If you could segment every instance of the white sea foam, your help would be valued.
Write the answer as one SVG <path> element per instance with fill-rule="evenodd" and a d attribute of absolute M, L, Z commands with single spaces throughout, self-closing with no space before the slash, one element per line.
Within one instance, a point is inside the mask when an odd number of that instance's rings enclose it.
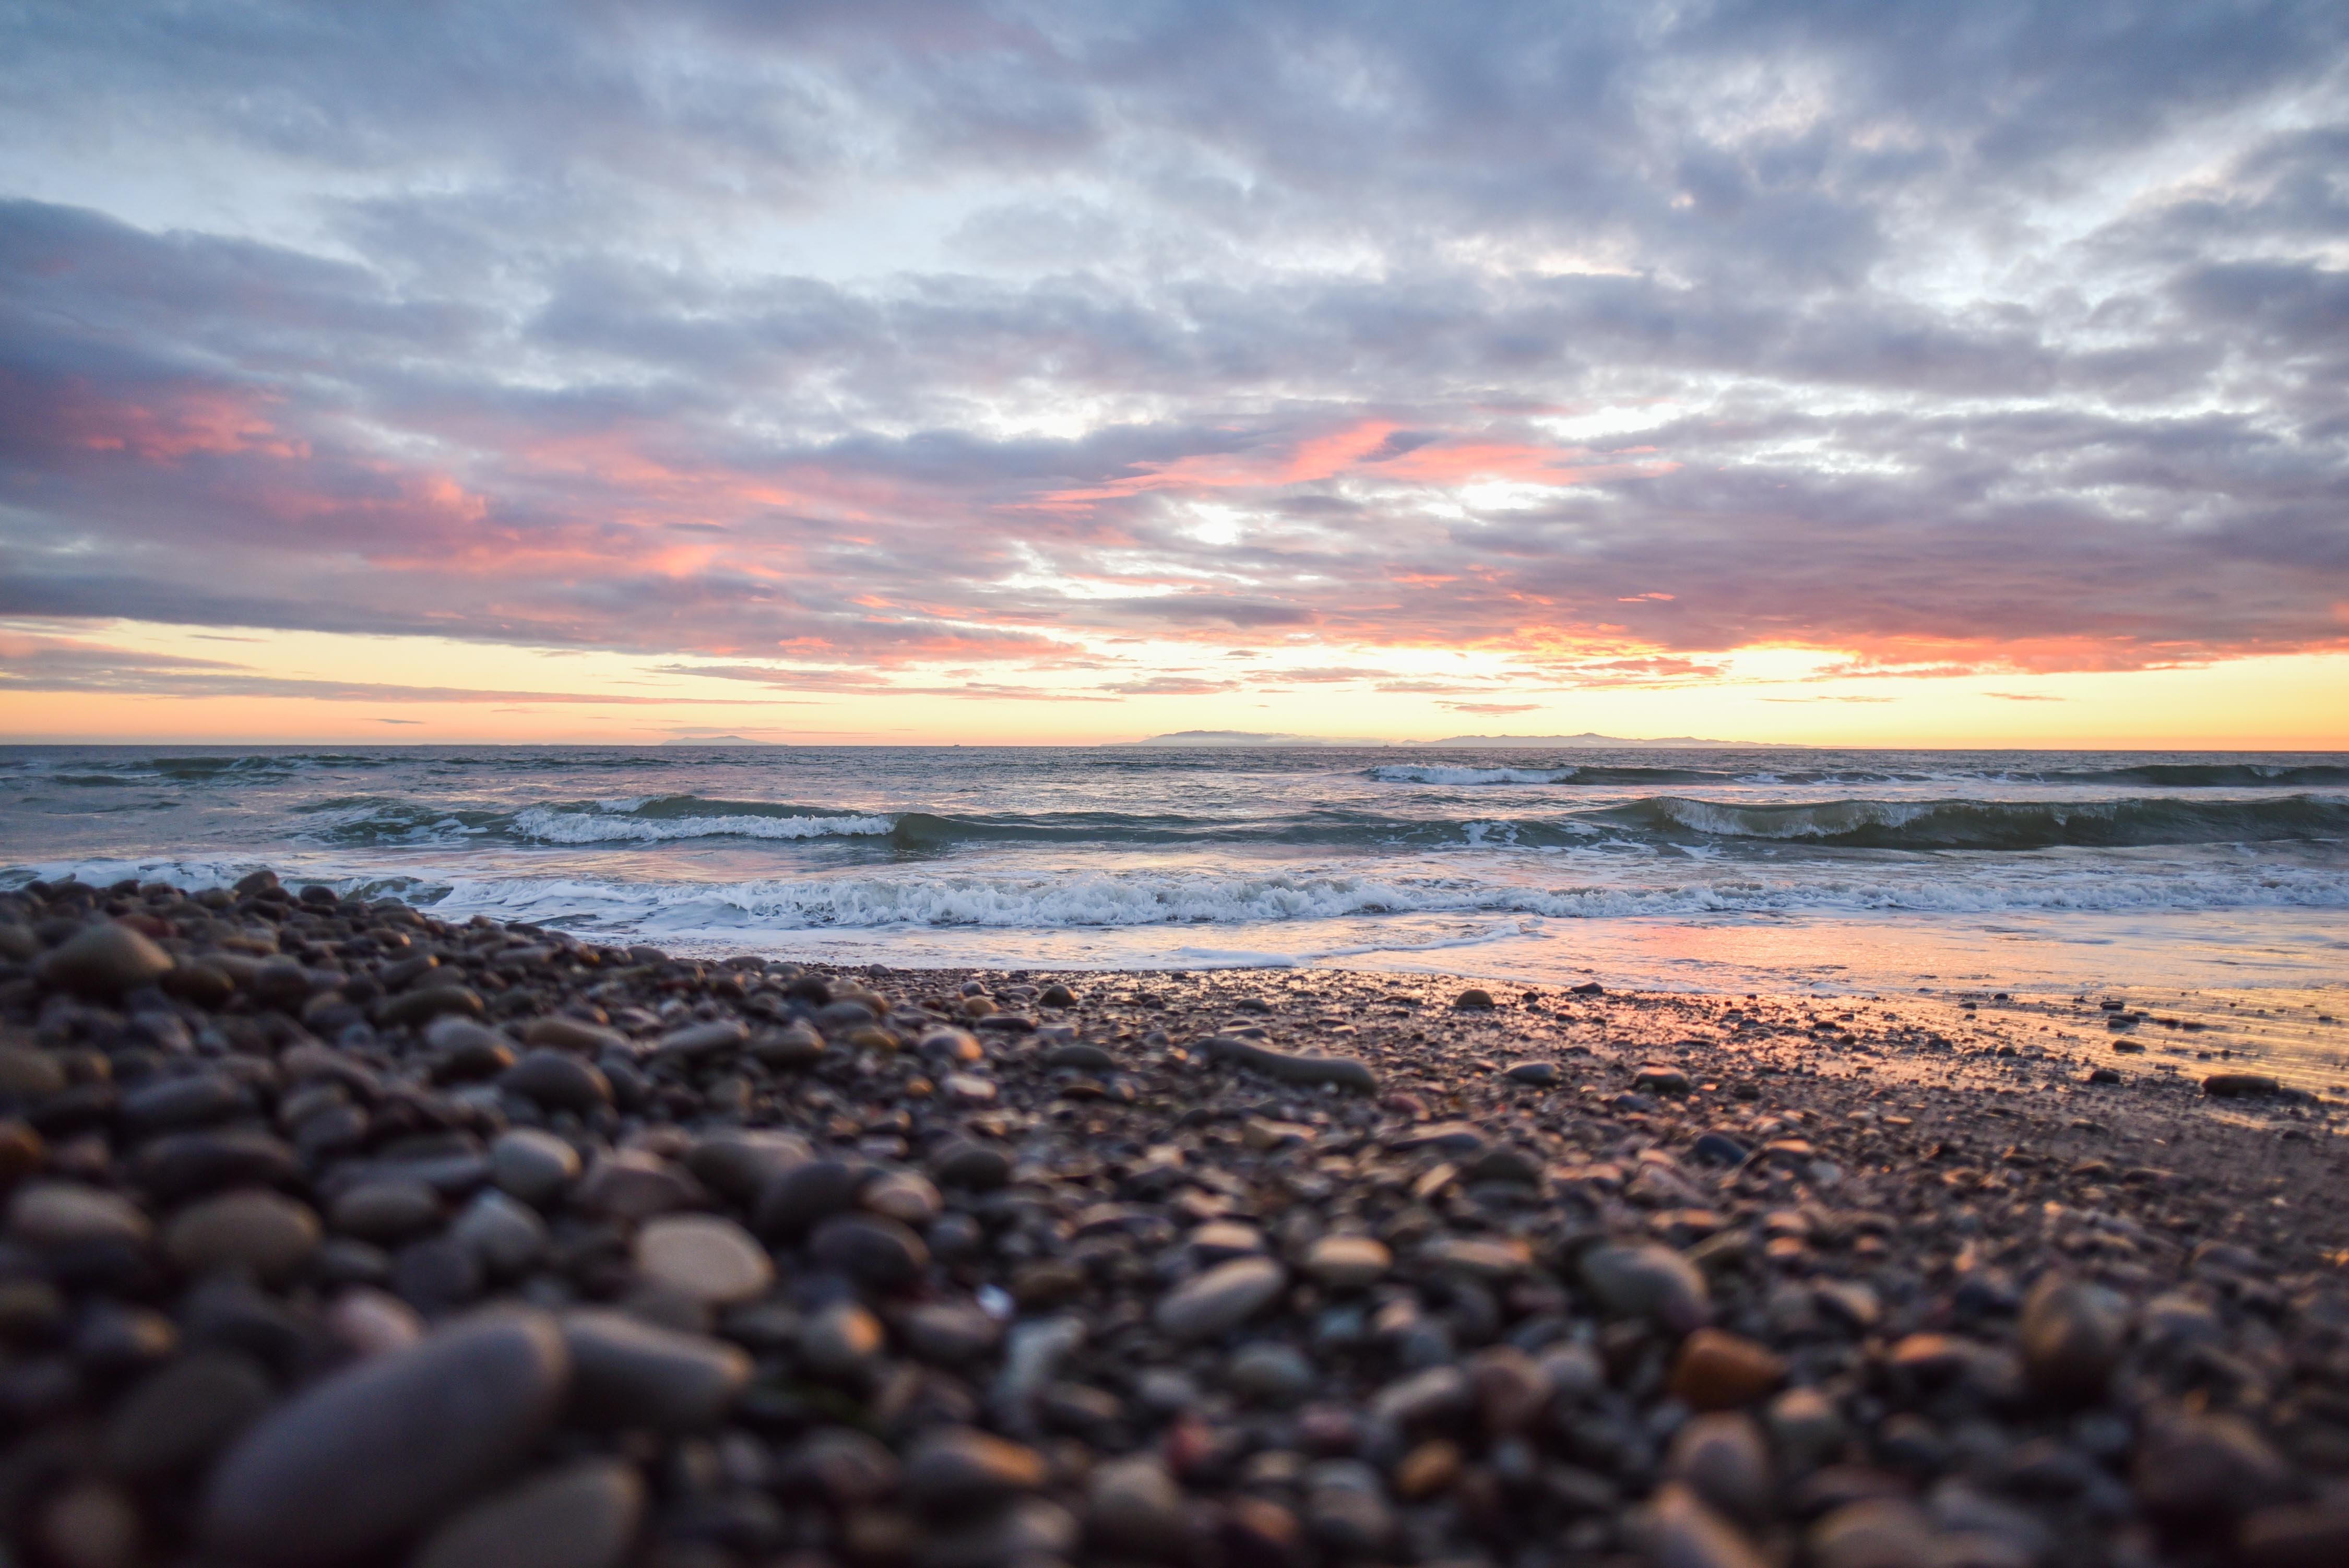
<path fill-rule="evenodd" d="M 520 836 L 545 843 L 574 845 L 624 842 L 659 842 L 721 836 L 736 836 L 771 840 L 800 840 L 834 836 L 886 836 L 895 825 L 893 818 L 882 816 L 777 816 L 745 814 L 647 819 L 626 814 L 644 804 L 639 800 L 630 803 L 599 802 L 594 813 L 550 807 L 532 807 L 515 814 L 512 830 Z"/>
<path fill-rule="evenodd" d="M 1413 783 L 1454 786 L 1563 783 L 1575 779 L 1578 770 L 1573 768 L 1538 769 L 1410 764 L 1387 764 L 1372 767 L 1370 776 L 1383 782 Z"/>
<path fill-rule="evenodd" d="M 1967 915 L 2032 912 L 2349 908 L 2349 872 L 2271 866 L 2069 876 L 1767 878 L 1703 870 L 1682 882 L 1646 884 L 1513 885 L 1452 877 L 1289 873 L 1241 875 L 1164 870 L 1055 874 L 881 872 L 709 883 L 639 883 L 587 879 L 456 878 L 445 904 L 447 913 L 587 923 L 640 933 L 890 927 L 1068 928 L 1159 925 L 1255 925 L 1386 914 L 1436 913 L 1582 918 L 1902 912 Z"/>

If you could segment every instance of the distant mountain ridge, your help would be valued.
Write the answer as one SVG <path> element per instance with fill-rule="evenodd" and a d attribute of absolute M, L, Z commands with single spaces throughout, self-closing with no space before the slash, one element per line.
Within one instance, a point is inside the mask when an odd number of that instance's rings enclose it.
<path fill-rule="evenodd" d="M 1389 747 L 1399 743 L 1382 740 L 1332 738 L 1278 733 L 1214 730 L 1186 730 L 1133 740 L 1101 743 L 1112 747 Z"/>
<path fill-rule="evenodd" d="M 1775 743 L 1725 740 L 1684 737 L 1630 738 L 1585 732 L 1575 735 L 1526 736 L 1457 736 L 1426 743 L 1431 746 L 1509 748 L 1526 748 L 1548 747 L 1701 749 L 1791 749 Z"/>
<path fill-rule="evenodd" d="M 1458 736 L 1426 742 L 1337 738 L 1278 733 L 1189 729 L 1129 741 L 1102 743 L 1112 747 L 1297 747 L 1385 748 L 1406 746 L 1510 748 L 1526 749 L 1547 748 L 1694 749 L 1782 749 L 1773 743 L 1709 739 L 1691 737 L 1629 738 L 1586 732 L 1578 735 L 1526 736 Z"/>

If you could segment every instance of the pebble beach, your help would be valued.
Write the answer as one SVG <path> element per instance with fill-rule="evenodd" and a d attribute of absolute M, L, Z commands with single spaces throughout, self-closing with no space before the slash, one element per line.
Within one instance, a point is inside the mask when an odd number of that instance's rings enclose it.
<path fill-rule="evenodd" d="M 2109 995 L 1687 995 L 1377 973 L 982 971 L 807 965 L 763 953 L 704 960 L 280 882 L 264 872 L 226 887 L 34 882 L 0 901 L 0 1536 L 26 1565 L 409 1563 L 424 1568 L 1039 1568 L 1092 1562 L 1278 1568 L 1353 1563 L 1720 1568 L 2338 1563 L 2349 1560 L 2349 1178 L 2331 1086 L 2198 1046 L 2199 1025 Z"/>

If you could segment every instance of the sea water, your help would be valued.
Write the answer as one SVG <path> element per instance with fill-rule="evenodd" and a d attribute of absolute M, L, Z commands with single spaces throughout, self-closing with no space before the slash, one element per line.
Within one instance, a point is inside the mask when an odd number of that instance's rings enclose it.
<path fill-rule="evenodd" d="M 0 748 L 0 886 L 35 879 L 222 881 L 265 863 L 290 880 L 402 899 L 451 919 L 481 914 L 688 953 L 762 952 L 842 962 L 1066 968 L 1332 964 L 1557 983 L 1726 990 L 1967 988 L 2267 992 L 2313 1014 L 2349 975 L 2349 756 L 1840 750 L 689 748 Z"/>

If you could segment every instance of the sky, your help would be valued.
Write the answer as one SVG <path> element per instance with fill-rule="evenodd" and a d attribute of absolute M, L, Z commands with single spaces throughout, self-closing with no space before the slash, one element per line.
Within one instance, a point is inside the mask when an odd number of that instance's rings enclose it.
<path fill-rule="evenodd" d="M 2331 3 L 1400 3 L 833 4 L 0 4 L 0 738 L 18 740 L 1085 742 L 1201 727 L 1390 739 L 1595 731 L 1833 744 L 2349 748 L 2349 6 Z"/>

